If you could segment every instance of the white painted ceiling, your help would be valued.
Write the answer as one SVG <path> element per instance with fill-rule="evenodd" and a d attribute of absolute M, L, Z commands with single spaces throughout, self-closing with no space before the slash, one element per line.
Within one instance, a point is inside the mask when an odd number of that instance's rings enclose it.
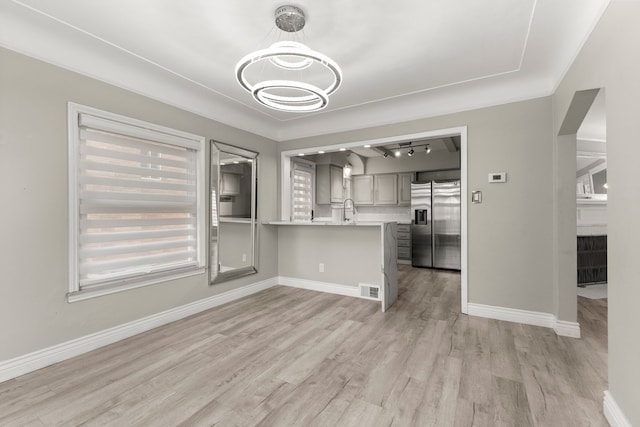
<path fill-rule="evenodd" d="M 48 0 L 0 0 L 0 45 L 24 53 L 220 121 L 280 141 L 421 118 L 549 95 L 553 92 L 610 0 L 409 0 L 381 1 L 301 0 L 291 3 L 305 10 L 308 21 L 301 39 L 310 47 L 334 59 L 343 70 L 344 80 L 339 90 L 330 97 L 329 107 L 320 112 L 301 114 L 277 112 L 260 106 L 235 82 L 234 69 L 238 60 L 249 52 L 268 46 L 279 38 L 272 18 L 275 8 L 286 3 L 281 0 L 240 1 L 226 0 L 69 0 L 52 2 Z"/>

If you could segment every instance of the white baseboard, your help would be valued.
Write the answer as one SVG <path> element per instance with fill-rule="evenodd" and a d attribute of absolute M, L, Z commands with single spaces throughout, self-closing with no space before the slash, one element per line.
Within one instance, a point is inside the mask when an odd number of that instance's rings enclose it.
<path fill-rule="evenodd" d="M 138 334 L 166 324 L 258 292 L 269 288 L 278 284 L 277 276 L 266 280 L 248 285 L 207 298 L 155 314 L 95 333 L 88 335 L 8 360 L 0 361 L 0 382 L 8 380 L 79 355 Z"/>
<path fill-rule="evenodd" d="M 574 338 L 581 338 L 580 324 L 576 322 L 572 322 L 557 320 L 554 315 L 555 324 L 553 328 L 558 336 L 562 336 Z"/>
<path fill-rule="evenodd" d="M 558 335 L 576 338 L 580 338 L 580 327 L 578 323 L 574 322 L 560 321 L 553 314 L 532 311 L 508 308 L 472 303 L 468 303 L 468 310 L 467 314 L 480 317 L 544 327 L 553 328 Z"/>
<path fill-rule="evenodd" d="M 603 411 L 606 419 L 611 427 L 632 427 L 632 424 L 628 420 L 618 405 L 609 391 L 604 391 Z"/>
<path fill-rule="evenodd" d="M 290 277 L 278 276 L 278 282 L 280 285 L 304 289 L 335 294 L 360 298 L 360 292 L 359 287 L 339 284 L 315 281 Z"/>
<path fill-rule="evenodd" d="M 468 313 L 469 315 L 525 324 L 544 327 L 553 328 L 555 323 L 555 318 L 553 315 L 546 313 L 523 310 L 501 307 L 472 303 L 468 303 Z"/>

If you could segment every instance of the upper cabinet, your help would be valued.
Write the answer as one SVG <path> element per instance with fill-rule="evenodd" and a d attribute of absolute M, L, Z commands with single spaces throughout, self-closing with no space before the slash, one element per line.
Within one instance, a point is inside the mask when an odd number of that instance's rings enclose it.
<path fill-rule="evenodd" d="M 373 175 L 358 175 L 352 177 L 352 196 L 355 205 L 373 205 L 374 201 L 374 179 Z"/>
<path fill-rule="evenodd" d="M 411 183 L 413 179 L 413 173 L 402 173 L 398 175 L 398 205 L 410 205 L 411 201 Z"/>
<path fill-rule="evenodd" d="M 225 196 L 232 196 L 240 194 L 240 175 L 233 173 L 221 172 L 220 177 L 220 195 Z"/>
<path fill-rule="evenodd" d="M 342 203 L 344 198 L 343 177 L 342 167 L 326 164 L 316 165 L 316 203 L 319 204 Z"/>
<path fill-rule="evenodd" d="M 398 204 L 398 174 L 385 174 L 383 175 L 374 175 L 374 205 L 394 205 Z"/>
<path fill-rule="evenodd" d="M 392 205 L 398 205 L 398 174 L 382 174 L 380 175 L 361 175 L 352 177 L 352 195 L 355 205 L 373 205 L 377 206 Z M 410 179 L 409 181 L 409 194 L 410 192 Z M 410 201 L 410 193 L 409 195 L 409 203 Z"/>

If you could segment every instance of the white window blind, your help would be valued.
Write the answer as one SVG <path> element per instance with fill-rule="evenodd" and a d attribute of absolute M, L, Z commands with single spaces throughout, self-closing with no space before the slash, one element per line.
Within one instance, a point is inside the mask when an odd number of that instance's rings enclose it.
<path fill-rule="evenodd" d="M 310 165 L 294 162 L 292 174 L 292 221 L 309 221 L 312 219 L 313 199 L 313 180 L 314 176 L 313 169 Z"/>
<path fill-rule="evenodd" d="M 203 224 L 200 212 L 200 173 L 203 141 L 168 133 L 166 129 L 156 130 L 87 114 L 78 114 L 78 134 L 75 154 L 75 235 L 75 263 L 72 291 L 80 291 L 130 283 L 181 271 L 202 267 L 202 245 L 200 233 Z"/>

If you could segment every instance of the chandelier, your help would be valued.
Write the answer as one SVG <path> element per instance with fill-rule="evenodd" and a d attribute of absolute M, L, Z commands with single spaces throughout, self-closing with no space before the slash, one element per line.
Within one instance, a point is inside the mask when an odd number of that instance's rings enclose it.
<path fill-rule="evenodd" d="M 330 95 L 336 91 L 342 82 L 342 72 L 337 63 L 325 55 L 312 50 L 304 44 L 297 41 L 279 41 L 266 48 L 251 53 L 243 57 L 236 65 L 235 74 L 240 85 L 251 94 L 257 102 L 271 109 L 290 112 L 309 112 L 323 110 L 328 104 Z M 305 27 L 305 15 L 300 8 L 293 6 L 281 6 L 275 10 L 275 25 L 285 33 L 296 33 Z"/>

